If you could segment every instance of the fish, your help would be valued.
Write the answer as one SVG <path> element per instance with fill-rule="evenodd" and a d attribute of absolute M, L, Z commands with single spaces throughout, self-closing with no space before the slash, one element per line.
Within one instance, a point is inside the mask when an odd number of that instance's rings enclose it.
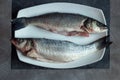
<path fill-rule="evenodd" d="M 33 25 L 37 27 L 41 28 L 54 33 L 63 35 L 68 36 L 84 36 L 89 37 L 89 34 L 92 33 L 98 33 L 107 31 L 107 27 L 101 23 L 91 18 L 88 18 L 88 17 L 76 14 L 66 13 L 47 13 L 49 14 L 38 15 L 40 16 L 27 17 L 23 17 L 17 18 L 12 21 L 12 25 L 16 27 L 13 27 L 17 30 L 25 27 L 29 25 Z"/>
<path fill-rule="evenodd" d="M 17 48 L 17 50 L 21 51 L 23 54 L 24 55 L 40 61 L 44 61 L 47 62 L 45 61 L 61 62 L 70 62 L 75 60 L 80 59 L 80 57 L 90 54 L 94 53 L 104 48 L 105 47 L 110 45 L 111 43 L 105 40 L 109 37 L 107 36 L 104 37 L 99 39 L 94 42 L 91 43 L 86 45 L 80 45 L 70 42 L 67 41 L 53 40 L 42 38 L 35 39 L 31 38 L 33 39 L 26 38 L 28 39 L 22 38 L 16 38 L 11 40 L 12 44 Z"/>

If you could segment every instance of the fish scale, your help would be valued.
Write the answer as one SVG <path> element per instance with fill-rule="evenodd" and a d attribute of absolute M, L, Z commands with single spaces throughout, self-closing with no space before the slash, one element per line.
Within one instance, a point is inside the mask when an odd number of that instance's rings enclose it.
<path fill-rule="evenodd" d="M 71 42 L 65 41 L 55 40 L 42 38 L 36 39 L 26 39 L 22 40 L 18 39 L 14 40 L 13 38 L 12 42 L 16 47 L 17 49 L 22 50 L 20 51 L 27 55 L 28 54 L 23 52 L 28 52 L 30 54 L 34 54 L 29 52 L 32 50 L 29 51 L 29 49 L 32 49 L 34 51 L 36 51 L 36 54 L 42 56 L 46 59 L 47 59 L 60 62 L 63 61 L 61 62 L 72 61 L 78 59 L 83 56 L 94 53 L 97 51 L 102 49 L 110 43 L 105 41 L 107 40 L 105 39 L 109 36 L 106 37 L 106 36 L 98 40 L 96 40 L 96 41 L 86 45 L 79 45 Z M 24 47 L 19 45 L 23 44 L 24 46 Z M 38 59 L 37 55 L 36 58 Z M 27 49 L 28 47 L 28 51 Z M 23 50 L 25 51 L 22 51 Z"/>

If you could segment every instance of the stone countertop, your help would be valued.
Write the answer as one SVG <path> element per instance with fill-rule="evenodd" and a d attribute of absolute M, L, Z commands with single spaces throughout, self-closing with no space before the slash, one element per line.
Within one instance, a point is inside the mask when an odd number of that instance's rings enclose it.
<path fill-rule="evenodd" d="M 119 0 L 111 0 L 111 22 L 110 26 L 111 32 L 110 31 L 111 37 L 112 42 L 113 40 L 113 44 L 111 45 L 110 54 L 110 67 L 106 69 L 81 69 L 63 70 L 55 70 L 47 69 L 49 70 L 35 69 L 11 69 L 11 44 L 9 40 L 10 40 L 11 36 L 11 26 L 10 22 L 11 18 L 11 0 L 0 0 L 0 28 L 1 26 L 0 33 L 0 68 L 0 80 L 22 80 L 39 80 L 37 79 L 46 80 L 67 80 L 65 79 L 74 80 L 119 80 L 120 78 L 119 73 L 120 75 L 120 57 L 119 59 L 120 53 L 120 40 L 119 36 L 120 34 L 120 23 L 119 25 L 120 17 L 119 9 L 120 5 L 119 6 L 120 2 Z M 24 0 L 27 1 L 29 0 Z M 96 0 L 92 0 L 94 1 Z"/>

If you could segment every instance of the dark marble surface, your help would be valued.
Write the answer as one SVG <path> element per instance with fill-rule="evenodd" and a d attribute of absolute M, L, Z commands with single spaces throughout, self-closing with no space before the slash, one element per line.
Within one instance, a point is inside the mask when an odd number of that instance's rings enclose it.
<path fill-rule="evenodd" d="M 106 69 L 79 69 L 61 70 L 55 70 L 47 69 L 49 70 L 37 69 L 11 69 L 11 44 L 9 40 L 10 40 L 11 36 L 11 26 L 10 22 L 11 18 L 11 0 L 0 0 L 0 80 L 119 80 L 120 78 L 120 36 L 119 38 L 120 32 L 120 23 L 119 25 L 120 19 L 120 0 L 111 0 L 111 11 L 110 9 L 111 17 L 110 28 L 111 30 L 110 35 L 111 33 L 111 39 L 113 42 L 112 46 L 111 44 L 110 55 L 110 67 Z"/>
<path fill-rule="evenodd" d="M 16 18 L 17 14 L 17 12 L 21 9 L 29 7 L 36 5 L 44 4 L 44 3 L 59 2 L 68 2 L 82 4 L 98 8 L 102 9 L 105 15 L 107 22 L 108 26 L 109 25 L 110 17 L 110 1 L 108 0 L 91 0 L 93 1 L 85 0 L 13 0 L 12 5 L 12 17 L 13 19 Z M 16 54 L 16 51 L 14 46 L 12 46 L 12 50 L 11 65 L 12 69 L 47 69 L 45 68 L 36 66 L 24 63 L 18 60 L 18 58 Z M 93 68 L 109 68 L 109 49 L 107 46 L 107 49 L 103 58 L 101 61 L 88 65 L 81 67 L 75 69 L 86 69 L 90 68 L 88 69 Z M 97 4 L 98 3 L 100 4 Z"/>

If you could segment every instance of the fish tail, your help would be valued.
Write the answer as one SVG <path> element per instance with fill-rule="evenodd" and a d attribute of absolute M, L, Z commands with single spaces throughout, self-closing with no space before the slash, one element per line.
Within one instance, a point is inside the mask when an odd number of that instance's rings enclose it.
<path fill-rule="evenodd" d="M 18 30 L 25 27 L 26 20 L 27 19 L 23 17 L 21 18 L 17 18 L 12 20 L 11 22 L 13 27 L 11 27 L 15 30 Z"/>
<path fill-rule="evenodd" d="M 105 47 L 107 47 L 111 44 L 113 43 L 109 41 L 106 39 L 110 37 L 108 36 L 106 36 L 102 38 L 96 41 L 95 41 L 97 49 L 100 50 L 104 48 Z"/>

